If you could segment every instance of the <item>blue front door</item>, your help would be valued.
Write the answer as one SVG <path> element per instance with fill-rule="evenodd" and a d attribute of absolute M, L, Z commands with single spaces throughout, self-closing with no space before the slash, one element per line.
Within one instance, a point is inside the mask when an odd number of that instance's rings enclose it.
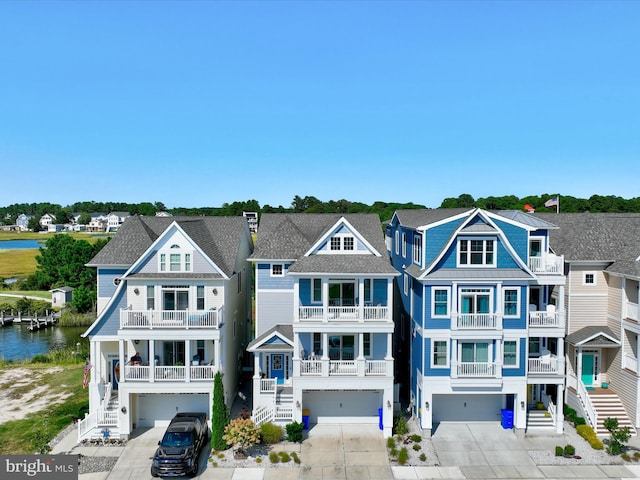
<path fill-rule="evenodd" d="M 591 386 L 594 382 L 594 376 L 595 372 L 594 363 L 595 355 L 592 353 L 582 353 L 582 369 L 581 380 L 585 386 Z"/>
<path fill-rule="evenodd" d="M 277 378 L 277 383 L 281 384 L 284 383 L 285 373 L 284 358 L 284 354 L 271 354 L 270 365 L 271 365 L 270 372 L 270 378 Z"/>
<path fill-rule="evenodd" d="M 119 360 L 117 359 L 112 359 L 112 390 L 118 390 L 118 385 L 120 377 L 120 367 Z"/>

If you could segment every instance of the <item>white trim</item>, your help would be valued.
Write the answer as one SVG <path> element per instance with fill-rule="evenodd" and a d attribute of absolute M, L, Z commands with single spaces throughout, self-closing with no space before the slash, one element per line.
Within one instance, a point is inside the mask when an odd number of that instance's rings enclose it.
<path fill-rule="evenodd" d="M 420 266 L 422 263 L 422 254 L 423 250 L 422 245 L 422 241 L 423 235 L 419 233 L 414 233 L 413 239 L 412 258 L 413 263 Z"/>
<path fill-rule="evenodd" d="M 277 278 L 281 278 L 285 276 L 285 265 L 282 263 L 274 263 L 270 264 L 270 277 Z M 277 274 L 274 273 L 274 267 L 278 267 L 277 266 L 281 267 L 281 273 Z"/>
<path fill-rule="evenodd" d="M 597 286 L 597 272 L 595 271 L 584 271 L 582 277 L 582 285 L 591 287 L 593 286 Z M 593 282 L 591 283 L 587 282 L 587 275 L 591 275 L 593 278 Z"/>
<path fill-rule="evenodd" d="M 354 251 L 348 250 L 349 254 L 361 254 L 363 253 L 358 251 L 356 241 L 362 243 L 369 252 L 378 258 L 382 256 L 343 215 L 338 221 L 321 236 L 318 241 L 316 241 L 304 255 L 306 257 L 315 254 L 319 254 L 323 252 L 316 252 L 320 246 L 332 236 L 340 226 L 343 226 L 349 230 L 354 239 Z M 335 254 L 338 250 L 331 251 L 333 250 L 328 249 L 328 254 Z M 340 252 L 344 252 L 344 250 L 339 250 Z"/>
<path fill-rule="evenodd" d="M 502 351 L 502 360 L 503 368 L 515 369 L 520 368 L 520 343 L 521 343 L 519 338 L 506 338 L 503 340 Z M 505 344 L 508 342 L 514 342 L 516 345 L 515 360 L 515 364 L 505 364 L 505 354 L 506 353 Z"/>
<path fill-rule="evenodd" d="M 521 310 L 521 294 L 520 296 L 521 287 L 515 286 L 508 286 L 502 288 L 502 302 L 503 318 L 519 318 Z M 516 300 L 516 314 L 512 315 L 507 315 L 505 307 L 506 302 L 506 298 L 505 291 L 512 291 L 515 290 L 517 295 Z"/>
<path fill-rule="evenodd" d="M 407 245 L 406 232 L 403 232 L 402 235 L 402 257 L 405 258 L 406 258 L 407 249 Z"/>
<path fill-rule="evenodd" d="M 400 248 L 399 244 L 400 240 L 400 233 L 398 229 L 396 229 L 395 232 L 395 254 L 399 256 Z"/>
<path fill-rule="evenodd" d="M 463 235 L 458 236 L 456 240 L 456 268 L 497 268 L 497 238 L 484 235 L 478 237 Z M 477 264 L 471 263 L 471 257 L 474 253 L 471 247 L 471 242 L 475 241 L 483 241 L 482 259 L 482 263 Z M 462 251 L 460 246 L 463 241 L 468 242 L 468 248 L 466 251 L 467 259 L 467 263 L 461 263 L 460 259 Z M 492 263 L 486 263 L 485 261 L 488 251 L 487 246 L 489 242 L 492 244 L 492 248 L 491 252 L 492 256 Z"/>
<path fill-rule="evenodd" d="M 408 295 L 409 289 L 409 279 L 408 274 L 404 273 L 403 276 L 403 287 L 404 295 Z"/>
<path fill-rule="evenodd" d="M 431 286 L 431 318 L 449 318 L 451 314 L 451 286 Z M 435 313 L 435 294 L 436 290 L 445 290 L 447 293 L 447 311 L 445 315 L 439 315 Z"/>
<path fill-rule="evenodd" d="M 450 356 L 451 343 L 450 339 L 446 338 L 437 338 L 431 337 L 431 353 L 429 361 L 431 369 L 441 369 L 450 368 Z M 435 342 L 444 342 L 446 350 L 445 353 L 445 365 L 437 365 L 434 363 L 435 347 Z"/>

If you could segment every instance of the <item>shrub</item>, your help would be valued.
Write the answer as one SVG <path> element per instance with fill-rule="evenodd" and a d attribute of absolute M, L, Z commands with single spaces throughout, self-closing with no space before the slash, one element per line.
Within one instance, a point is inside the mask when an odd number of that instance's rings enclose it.
<path fill-rule="evenodd" d="M 284 452 L 279 452 L 279 454 L 278 454 L 282 463 L 288 463 L 291 459 L 290 455 L 286 452 L 282 451 Z"/>
<path fill-rule="evenodd" d="M 627 453 L 623 453 L 620 455 L 622 459 L 626 461 L 630 461 L 631 459 L 631 458 Z"/>
<path fill-rule="evenodd" d="M 594 450 L 603 450 L 604 446 L 603 442 L 598 438 L 595 432 L 591 426 L 587 425 L 580 425 L 576 427 L 576 432 L 587 441 Z"/>
<path fill-rule="evenodd" d="M 630 427 L 620 427 L 618 423 L 618 419 L 614 417 L 609 417 L 604 420 L 604 427 L 610 432 L 611 436 L 607 449 L 607 453 L 614 455 L 620 454 L 626 447 L 626 443 L 629 439 L 631 435 Z"/>
<path fill-rule="evenodd" d="M 257 457 L 255 461 L 259 464 L 262 463 L 262 459 L 261 457 Z"/>
<path fill-rule="evenodd" d="M 296 464 L 300 464 L 301 461 L 296 452 L 291 452 L 291 456 Z"/>
<path fill-rule="evenodd" d="M 586 424 L 586 420 L 582 417 L 576 417 L 573 421 L 575 427 Z"/>
<path fill-rule="evenodd" d="M 635 451 L 633 454 L 634 459 L 638 460 L 639 458 L 640 460 L 640 453 L 639 451 Z"/>
<path fill-rule="evenodd" d="M 260 426 L 260 431 L 263 443 L 269 444 L 273 444 L 277 443 L 281 441 L 283 435 L 283 431 L 281 427 L 270 422 L 266 422 Z"/>
<path fill-rule="evenodd" d="M 280 463 L 279 462 L 279 457 L 277 453 L 275 452 L 271 452 L 269 455 L 270 462 L 274 464 Z"/>
<path fill-rule="evenodd" d="M 564 455 L 571 456 L 575 455 L 575 447 L 569 444 L 564 447 Z"/>
<path fill-rule="evenodd" d="M 393 449 L 396 447 L 396 443 L 394 438 L 392 437 L 388 437 L 387 440 L 387 448 L 392 449 Z"/>
<path fill-rule="evenodd" d="M 421 453 L 423 454 L 420 454 L 419 459 L 424 462 L 427 458 L 425 453 Z"/>
<path fill-rule="evenodd" d="M 414 451 L 418 451 L 421 450 L 421 445 L 416 443 L 414 443 L 412 447 Z"/>
<path fill-rule="evenodd" d="M 564 455 L 564 448 L 561 446 L 556 446 L 555 449 L 555 456 L 559 457 Z"/>
<path fill-rule="evenodd" d="M 212 423 L 211 434 L 211 447 L 215 450 L 223 450 L 227 449 L 227 444 L 223 438 L 225 432 L 225 428 L 229 423 L 229 411 L 224 399 L 224 387 L 221 373 L 217 372 L 214 378 L 214 394 L 211 419 Z"/>
<path fill-rule="evenodd" d="M 408 453 L 407 448 L 404 447 L 399 451 L 397 460 L 400 465 L 404 465 L 407 461 L 409 457 Z"/>
<path fill-rule="evenodd" d="M 303 438 L 303 432 L 304 424 L 301 422 L 293 422 L 285 426 L 286 431 L 286 435 L 287 441 L 298 443 L 301 443 Z"/>
<path fill-rule="evenodd" d="M 420 443 L 422 440 L 422 439 L 421 435 L 417 434 L 412 434 L 410 438 L 411 438 L 412 441 L 416 443 Z"/>
<path fill-rule="evenodd" d="M 389 451 L 389 455 L 393 457 L 397 457 L 398 453 L 397 449 L 394 447 Z"/>
<path fill-rule="evenodd" d="M 225 428 L 223 438 L 226 443 L 235 446 L 238 450 L 245 451 L 247 448 L 259 443 L 259 432 L 253 421 L 249 419 L 236 418 L 229 423 Z"/>
<path fill-rule="evenodd" d="M 407 423 L 404 417 L 396 417 L 396 419 L 394 427 L 394 433 L 397 435 L 404 435 L 408 434 L 409 430 L 407 424 Z"/>

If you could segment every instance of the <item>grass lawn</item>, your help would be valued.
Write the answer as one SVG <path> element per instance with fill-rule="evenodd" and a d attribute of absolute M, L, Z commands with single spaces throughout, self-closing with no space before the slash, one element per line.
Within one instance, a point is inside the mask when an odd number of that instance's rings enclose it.
<path fill-rule="evenodd" d="M 7 278 L 19 277 L 24 278 L 32 274 L 36 271 L 37 265 L 35 258 L 39 253 L 39 249 L 30 249 L 26 250 L 0 250 L 0 277 Z"/>
<path fill-rule="evenodd" d="M 76 240 L 84 239 L 91 243 L 95 241 L 99 238 L 103 238 L 106 236 L 112 236 L 112 234 L 107 234 L 103 232 L 94 232 L 90 233 L 74 232 L 49 233 L 29 232 L 0 232 L 0 241 L 7 240 L 29 240 L 31 239 L 40 240 L 44 243 L 54 235 L 65 234 L 72 236 Z"/>
<path fill-rule="evenodd" d="M 46 409 L 30 413 L 23 419 L 10 421 L 0 424 L 0 454 L 21 454 L 34 453 L 61 431 L 73 422 L 73 416 L 78 417 L 88 409 L 88 391 L 82 387 L 84 364 L 78 363 L 59 365 L 46 363 L 44 364 L 20 364 L 15 367 L 2 366 L 3 371 L 8 368 L 25 368 L 35 371 L 54 366 L 61 367 L 61 371 L 39 375 L 33 386 L 11 389 L 11 385 L 4 384 L 0 385 L 0 389 L 10 391 L 11 403 L 20 401 L 20 397 L 24 393 L 21 388 L 34 388 L 40 385 L 46 386 L 48 395 L 70 395 L 60 403 L 51 402 Z"/>

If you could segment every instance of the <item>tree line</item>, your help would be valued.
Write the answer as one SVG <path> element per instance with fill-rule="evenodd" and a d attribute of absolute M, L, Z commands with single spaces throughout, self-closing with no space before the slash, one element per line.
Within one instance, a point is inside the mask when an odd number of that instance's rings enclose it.
<path fill-rule="evenodd" d="M 6 207 L 0 207 L 0 218 L 4 224 L 14 224 L 19 214 L 34 215 L 36 223 L 45 212 L 56 216 L 56 223 L 68 223 L 75 213 L 83 216 L 80 223 L 88 223 L 90 213 L 108 213 L 116 211 L 123 211 L 133 215 L 153 216 L 160 212 L 167 212 L 173 215 L 200 216 L 239 216 L 246 211 L 264 213 L 377 213 L 382 221 L 389 220 L 397 209 L 423 209 L 424 205 L 411 202 L 405 203 L 377 201 L 370 205 L 360 202 L 353 202 L 346 199 L 323 201 L 313 196 L 300 196 L 296 195 L 288 207 L 280 205 L 276 207 L 267 204 L 263 206 L 255 199 L 225 203 L 218 207 L 184 207 L 168 208 L 161 202 L 124 203 L 120 202 L 79 202 L 66 206 L 49 203 L 14 204 Z M 445 198 L 439 208 L 470 208 L 477 207 L 490 210 L 522 210 L 527 204 L 541 211 L 555 211 L 556 207 L 544 207 L 545 202 L 555 197 L 555 193 L 521 197 L 513 195 L 481 197 L 477 199 L 465 192 L 457 197 Z M 613 195 L 593 195 L 587 199 L 560 195 L 560 212 L 640 212 L 640 197 L 628 199 Z"/>

